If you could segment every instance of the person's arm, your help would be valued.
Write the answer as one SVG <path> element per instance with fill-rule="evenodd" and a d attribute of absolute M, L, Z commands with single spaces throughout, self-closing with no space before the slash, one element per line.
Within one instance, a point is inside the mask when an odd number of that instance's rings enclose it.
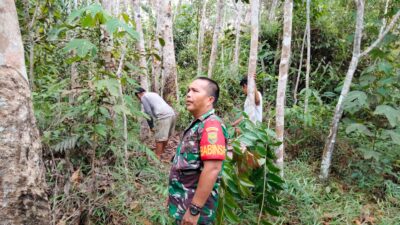
<path fill-rule="evenodd" d="M 221 123 L 215 120 L 205 122 L 204 128 L 200 142 L 200 157 L 203 162 L 204 166 L 199 178 L 198 185 L 191 203 L 196 206 L 201 208 L 204 206 L 212 191 L 219 174 L 222 168 L 222 164 L 225 157 L 226 147 L 225 145 L 226 141 L 222 131 Z M 182 220 L 182 224 L 195 225 L 200 217 L 200 214 L 196 216 L 192 216 L 187 209 L 186 212 Z"/>
<path fill-rule="evenodd" d="M 143 106 L 144 112 L 150 116 L 150 117 L 155 118 L 155 115 L 153 113 L 152 108 L 148 99 L 144 96 L 143 96 L 141 100 Z"/>
<path fill-rule="evenodd" d="M 260 99 L 261 101 L 260 96 L 260 95 L 258 91 L 257 92 L 257 88 L 255 85 L 255 102 L 256 106 L 259 106 L 260 104 Z"/>
<path fill-rule="evenodd" d="M 236 126 L 243 120 L 243 116 L 240 116 L 238 119 L 231 124 L 234 128 Z"/>
<path fill-rule="evenodd" d="M 219 161 L 213 160 L 214 161 L 204 161 L 204 167 L 201 173 L 196 191 L 194 196 L 192 200 L 192 204 L 201 208 L 204 206 L 212 191 L 215 183 L 221 170 L 222 166 L 222 161 L 218 160 Z M 187 209 L 185 214 L 182 220 L 183 225 L 189 224 L 187 225 L 196 225 L 200 216 L 200 213 L 196 216 L 191 215 L 188 209 Z"/>

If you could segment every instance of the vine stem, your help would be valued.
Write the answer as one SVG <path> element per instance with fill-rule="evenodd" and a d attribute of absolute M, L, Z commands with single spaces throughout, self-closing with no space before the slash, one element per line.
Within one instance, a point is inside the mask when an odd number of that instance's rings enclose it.
<path fill-rule="evenodd" d="M 264 206 L 265 197 L 266 183 L 266 175 L 267 169 L 266 165 L 267 155 L 265 155 L 264 160 L 265 160 L 264 163 L 264 173 L 263 180 L 264 178 L 263 186 L 263 190 L 262 201 L 259 215 L 257 225 L 259 225 L 261 220 L 263 210 Z M 268 128 L 269 130 L 270 122 L 270 118 L 268 121 Z"/>

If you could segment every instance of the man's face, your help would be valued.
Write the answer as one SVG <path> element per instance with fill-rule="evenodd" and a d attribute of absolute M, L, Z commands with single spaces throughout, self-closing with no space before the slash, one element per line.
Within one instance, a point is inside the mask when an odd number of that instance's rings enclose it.
<path fill-rule="evenodd" d="M 243 85 L 242 88 L 243 91 L 246 96 L 247 94 L 247 85 Z"/>
<path fill-rule="evenodd" d="M 213 97 L 209 96 L 208 89 L 208 82 L 204 80 L 196 79 L 198 80 L 195 80 L 189 85 L 188 90 L 186 97 L 186 104 L 187 110 L 191 112 L 193 114 L 204 111 L 210 107 L 213 103 Z"/>

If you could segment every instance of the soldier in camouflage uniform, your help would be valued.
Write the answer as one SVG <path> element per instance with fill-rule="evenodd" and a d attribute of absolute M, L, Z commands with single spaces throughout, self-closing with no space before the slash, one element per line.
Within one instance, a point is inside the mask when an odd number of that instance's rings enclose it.
<path fill-rule="evenodd" d="M 222 167 L 226 152 L 227 134 L 226 129 L 220 118 L 214 114 L 214 106 L 218 100 L 219 92 L 219 87 L 213 80 L 201 77 L 193 81 L 189 87 L 186 99 L 186 105 L 188 110 L 194 115 L 194 120 L 185 131 L 176 152 L 171 169 L 169 180 L 169 213 L 175 220 L 177 224 L 212 224 L 215 218 L 218 196 L 218 189 L 220 185 Z"/>

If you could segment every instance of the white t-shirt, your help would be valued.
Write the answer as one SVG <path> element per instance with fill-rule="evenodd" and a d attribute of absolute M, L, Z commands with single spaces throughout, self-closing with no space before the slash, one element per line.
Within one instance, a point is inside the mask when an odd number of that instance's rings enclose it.
<path fill-rule="evenodd" d="M 262 122 L 262 96 L 260 92 L 258 91 L 257 91 L 260 100 L 260 104 L 255 106 L 255 121 Z M 250 102 L 247 96 L 244 105 L 244 112 L 248 114 L 249 116 L 250 106 Z M 252 118 L 249 119 L 252 120 Z"/>

